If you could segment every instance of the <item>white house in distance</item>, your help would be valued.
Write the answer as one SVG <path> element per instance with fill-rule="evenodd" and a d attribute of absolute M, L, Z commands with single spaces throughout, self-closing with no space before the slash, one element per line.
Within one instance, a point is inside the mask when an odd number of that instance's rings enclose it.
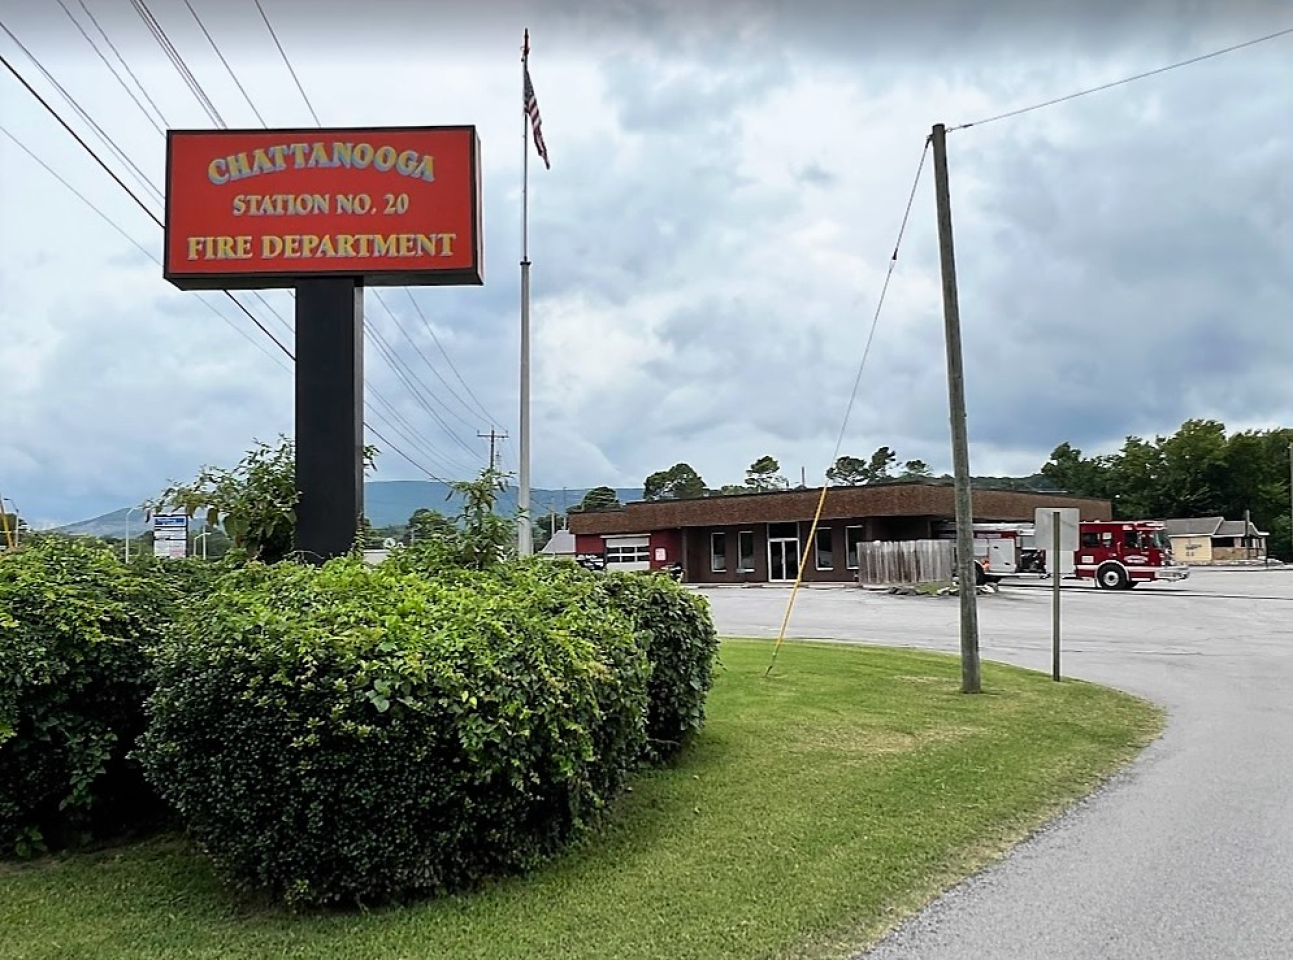
<path fill-rule="evenodd" d="M 549 541 L 539 552 L 542 556 L 574 558 L 576 554 L 576 536 L 567 529 L 563 529 L 555 532 Z"/>
<path fill-rule="evenodd" d="M 1163 522 L 1172 546 L 1172 553 L 1177 562 L 1188 564 L 1207 564 L 1266 561 L 1268 533 L 1258 530 L 1256 526 L 1243 520 L 1231 521 L 1218 517 L 1170 519 Z"/>

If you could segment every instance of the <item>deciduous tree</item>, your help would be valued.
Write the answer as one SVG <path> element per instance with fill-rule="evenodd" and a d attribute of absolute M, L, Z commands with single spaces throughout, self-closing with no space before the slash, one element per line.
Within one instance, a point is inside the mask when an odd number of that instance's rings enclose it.
<path fill-rule="evenodd" d="M 295 476 L 295 450 L 293 441 L 281 436 L 276 446 L 259 441 L 232 469 L 204 466 L 191 484 L 173 483 L 150 505 L 154 510 L 178 508 L 191 518 L 199 511 L 204 511 L 207 528 L 220 527 L 229 535 L 235 548 L 251 559 L 273 564 L 293 552 L 299 494 Z M 364 449 L 364 469 L 371 469 L 377 448 L 369 446 Z M 355 529 L 358 534 L 360 520 L 357 516 Z"/>
<path fill-rule="evenodd" d="M 614 489 L 608 486 L 601 486 L 589 489 L 579 504 L 570 509 L 574 512 L 594 512 L 620 508 L 622 506 Z"/>
<path fill-rule="evenodd" d="M 429 508 L 422 507 L 414 511 L 407 521 L 407 538 L 410 542 L 414 542 L 439 537 L 451 536 L 458 531 L 452 521 L 440 512 Z"/>
<path fill-rule="evenodd" d="M 658 471 L 645 478 L 643 496 L 645 500 L 678 499 L 695 499 L 705 496 L 706 490 L 704 481 L 694 468 L 686 463 L 680 462 L 666 470 Z"/>

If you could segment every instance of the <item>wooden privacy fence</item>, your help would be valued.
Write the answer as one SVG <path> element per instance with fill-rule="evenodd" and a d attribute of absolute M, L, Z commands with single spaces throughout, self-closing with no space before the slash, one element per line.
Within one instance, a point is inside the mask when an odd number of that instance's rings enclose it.
<path fill-rule="evenodd" d="M 914 540 L 910 541 L 871 541 L 858 544 L 858 582 L 862 584 L 880 585 L 949 582 L 954 579 L 955 557 L 955 540 Z"/>

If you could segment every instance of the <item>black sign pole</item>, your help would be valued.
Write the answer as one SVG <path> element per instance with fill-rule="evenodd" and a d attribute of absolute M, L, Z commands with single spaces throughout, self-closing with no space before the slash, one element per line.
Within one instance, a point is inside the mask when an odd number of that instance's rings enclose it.
<path fill-rule="evenodd" d="M 363 283 L 356 278 L 301 279 L 296 282 L 295 323 L 296 362 L 295 367 L 296 480 L 300 498 L 297 508 L 296 549 L 306 561 L 318 563 L 348 553 L 353 548 L 363 510 Z"/>

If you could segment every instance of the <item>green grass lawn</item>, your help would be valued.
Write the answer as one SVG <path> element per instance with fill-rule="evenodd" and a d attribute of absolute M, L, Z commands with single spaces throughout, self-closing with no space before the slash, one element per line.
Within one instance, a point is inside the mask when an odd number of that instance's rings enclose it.
<path fill-rule="evenodd" d="M 226 891 L 197 852 L 175 837 L 0 869 L 0 957 L 29 959 L 235 958 L 527 958 L 666 958 L 835 957 L 864 946 L 948 884 L 980 867 L 1135 754 L 1160 730 L 1160 711 L 1131 697 L 1082 683 L 985 663 L 983 696 L 961 695 L 956 658 L 911 651 L 796 643 L 783 646 L 772 676 L 763 676 L 773 650 L 771 642 L 727 640 L 704 731 L 679 764 L 640 776 L 598 834 L 532 876 L 503 880 L 476 894 L 361 914 L 298 916 L 254 906 Z"/>

